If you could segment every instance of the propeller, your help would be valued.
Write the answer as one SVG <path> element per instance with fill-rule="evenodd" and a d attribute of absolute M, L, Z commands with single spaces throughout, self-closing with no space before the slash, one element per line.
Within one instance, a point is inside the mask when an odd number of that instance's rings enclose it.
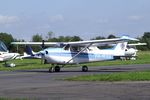
<path fill-rule="evenodd" d="M 43 50 L 42 51 L 40 51 L 41 57 L 41 64 L 43 64 L 44 59 L 45 61 L 44 57 L 45 59 L 44 54 L 45 54 Z M 42 49 L 46 48 L 45 47 L 45 43 L 44 45 L 45 41 L 43 40 L 42 39 L 42 43 L 41 45 Z"/>
<path fill-rule="evenodd" d="M 41 63 L 42 65 L 45 59 L 45 55 L 44 51 L 40 51 L 41 59 Z"/>
<path fill-rule="evenodd" d="M 46 41 L 42 40 L 42 43 L 41 46 L 43 50 L 45 47 L 45 42 Z"/>

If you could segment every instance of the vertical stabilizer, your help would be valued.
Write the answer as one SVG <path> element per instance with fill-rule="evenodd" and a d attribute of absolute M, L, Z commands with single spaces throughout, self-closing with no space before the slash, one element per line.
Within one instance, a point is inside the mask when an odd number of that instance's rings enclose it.
<path fill-rule="evenodd" d="M 26 46 L 26 53 L 29 55 L 33 56 L 34 54 L 33 50 L 32 50 L 31 46 Z"/>
<path fill-rule="evenodd" d="M 125 51 L 127 46 L 127 42 L 123 42 L 119 43 L 115 46 L 114 51 L 114 56 L 124 56 L 125 55 Z"/>

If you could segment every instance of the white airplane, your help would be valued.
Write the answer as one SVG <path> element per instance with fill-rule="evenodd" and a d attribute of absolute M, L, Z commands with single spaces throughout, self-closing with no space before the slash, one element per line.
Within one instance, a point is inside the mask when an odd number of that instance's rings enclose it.
<path fill-rule="evenodd" d="M 135 60 L 136 60 L 138 49 L 137 51 L 136 46 L 147 45 L 146 43 L 135 43 L 131 44 L 127 44 L 127 46 L 125 50 L 125 56 L 121 56 L 119 57 L 123 60 L 124 59 L 128 60 L 126 59 Z M 34 52 L 31 47 L 32 46 L 27 45 L 26 48 L 26 53 L 25 51 L 23 56 L 20 57 L 23 58 L 31 59 L 29 58 L 33 59 L 33 58 L 37 59 L 41 59 L 42 57 L 42 55 L 41 54 L 37 54 L 37 52 Z M 117 44 L 100 44 L 96 45 L 92 45 L 92 47 L 97 46 L 111 46 L 109 48 L 116 45 Z"/>
<path fill-rule="evenodd" d="M 127 44 L 127 46 L 125 50 L 125 57 L 121 57 L 121 58 L 126 59 L 136 60 L 137 55 L 137 51 L 138 51 L 136 48 L 136 46 L 147 45 L 146 43 L 135 43 L 131 44 Z"/>
<path fill-rule="evenodd" d="M 125 60 L 136 60 L 138 49 L 136 49 L 136 46 L 147 45 L 146 43 L 135 43 L 131 44 L 127 44 L 125 51 L 125 55 L 124 56 L 120 56 L 120 59 Z M 116 46 L 116 44 L 104 44 L 101 46 L 108 46 L 113 47 L 111 46 Z"/>
<path fill-rule="evenodd" d="M 37 54 L 37 52 L 34 52 L 31 47 L 32 46 L 27 45 L 26 48 L 26 49 L 23 55 L 19 57 L 21 58 L 19 59 L 41 59 L 42 57 L 42 55 L 41 54 Z"/>
<path fill-rule="evenodd" d="M 6 62 L 10 60 L 12 60 L 21 55 L 18 53 L 9 53 L 9 52 L 5 44 L 1 41 L 0 42 L 0 62 L 5 62 L 5 64 L 6 66 L 11 67 L 15 67 L 15 64 L 11 63 L 12 64 L 7 64 Z"/>
<path fill-rule="evenodd" d="M 40 55 L 42 56 L 42 60 L 43 58 L 47 64 L 48 63 L 52 64 L 52 65 L 49 70 L 49 72 L 59 72 L 61 68 L 68 64 L 78 64 L 91 62 L 109 60 L 114 60 L 119 58 L 119 60 L 121 56 L 125 56 L 125 51 L 127 44 L 128 41 L 131 40 L 138 41 L 137 39 L 128 37 L 126 36 L 122 36 L 124 37 L 111 39 L 95 40 L 86 41 L 68 42 L 31 42 L 13 42 L 10 44 L 25 45 L 50 45 L 57 46 L 55 45 L 59 46 L 54 48 L 50 47 L 40 51 L 32 55 Z M 113 47 L 114 48 L 101 50 L 96 46 L 93 44 L 104 44 L 102 43 L 107 43 L 109 44 L 114 43 L 118 43 Z M 83 66 L 82 67 L 82 71 L 84 72 L 88 71 L 88 67 L 85 65 Z M 62 65 L 61 67 L 59 66 Z"/>

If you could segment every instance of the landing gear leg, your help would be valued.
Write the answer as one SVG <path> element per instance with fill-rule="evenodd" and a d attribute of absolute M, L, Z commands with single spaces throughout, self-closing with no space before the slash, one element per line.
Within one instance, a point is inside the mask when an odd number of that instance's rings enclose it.
<path fill-rule="evenodd" d="M 82 65 L 82 70 L 83 72 L 87 72 L 88 70 L 88 68 L 85 64 L 83 67 Z"/>
<path fill-rule="evenodd" d="M 54 67 L 50 67 L 49 70 L 50 73 L 54 72 Z"/>
<path fill-rule="evenodd" d="M 7 66 L 7 62 L 6 61 L 4 65 L 5 65 L 6 68 Z"/>

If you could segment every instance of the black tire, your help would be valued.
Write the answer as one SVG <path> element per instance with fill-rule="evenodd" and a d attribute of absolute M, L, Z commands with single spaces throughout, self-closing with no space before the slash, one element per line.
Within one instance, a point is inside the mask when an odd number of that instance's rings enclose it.
<path fill-rule="evenodd" d="M 55 66 L 55 72 L 60 72 L 60 67 L 59 66 Z"/>
<path fill-rule="evenodd" d="M 88 68 L 85 64 L 83 67 L 82 65 L 82 70 L 83 72 L 87 72 L 88 70 Z"/>

